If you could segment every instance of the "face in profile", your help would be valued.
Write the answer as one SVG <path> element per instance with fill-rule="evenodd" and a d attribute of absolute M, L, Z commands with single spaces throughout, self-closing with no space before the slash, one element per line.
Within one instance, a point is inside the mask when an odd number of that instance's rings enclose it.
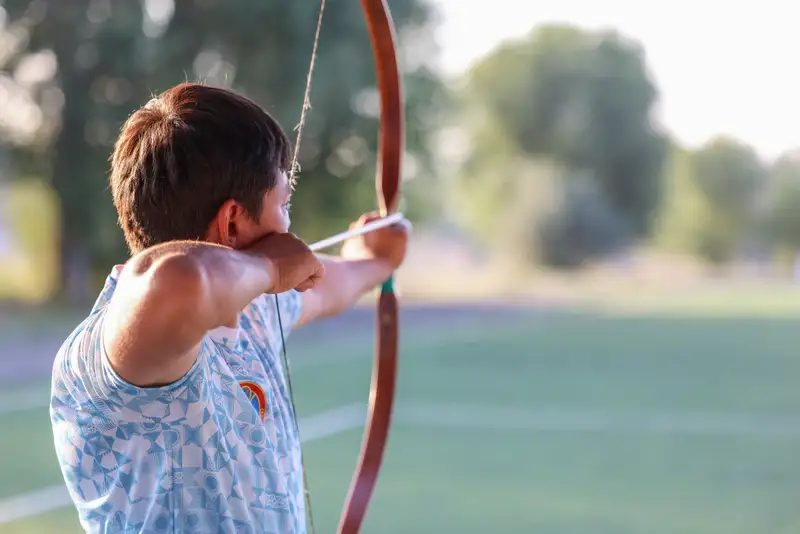
<path fill-rule="evenodd" d="M 216 243 L 229 246 L 236 249 L 247 248 L 260 238 L 273 233 L 285 233 L 289 231 L 290 225 L 290 203 L 293 192 L 286 173 L 282 171 L 278 173 L 276 186 L 264 194 L 261 211 L 258 217 L 254 220 L 242 205 L 233 200 L 226 201 L 220 209 L 215 219 L 210 225 L 207 240 Z"/>
<path fill-rule="evenodd" d="M 290 225 L 290 213 L 291 199 L 293 191 L 286 173 L 282 171 L 278 174 L 276 187 L 266 193 L 262 205 L 262 211 L 258 223 L 263 233 L 260 237 L 274 232 L 281 233 L 285 233 L 289 231 Z"/>

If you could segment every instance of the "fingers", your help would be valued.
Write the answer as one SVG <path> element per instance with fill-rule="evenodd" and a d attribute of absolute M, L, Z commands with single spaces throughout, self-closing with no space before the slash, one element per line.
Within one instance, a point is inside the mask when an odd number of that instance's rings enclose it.
<path fill-rule="evenodd" d="M 390 234 L 395 237 L 406 237 L 410 234 L 413 227 L 411 222 L 404 218 L 396 223 L 389 226 L 384 229 L 378 230 L 378 232 L 386 232 Z"/>
<path fill-rule="evenodd" d="M 362 215 L 355 221 L 350 224 L 349 229 L 354 230 L 358 228 L 363 226 L 368 223 L 381 218 L 380 214 L 376 211 L 372 211 L 366 213 Z"/>
<path fill-rule="evenodd" d="M 359 220 L 364 224 L 377 220 L 381 219 L 383 217 L 376 211 L 372 211 L 362 215 Z"/>
<path fill-rule="evenodd" d="M 388 227 L 395 230 L 401 230 L 406 233 L 410 233 L 412 231 L 413 227 L 412 223 L 408 219 L 404 218 L 399 222 Z"/>
<path fill-rule="evenodd" d="M 294 289 L 299 292 L 304 292 L 314 287 L 315 283 L 315 281 L 311 279 L 307 279 L 307 280 L 303 282 L 298 286 Z"/>
<path fill-rule="evenodd" d="M 313 284 L 308 280 L 295 287 L 294 290 L 301 293 L 306 291 L 312 288 Z"/>
<path fill-rule="evenodd" d="M 302 240 L 290 233 L 276 233 L 265 236 L 257 242 L 251 250 L 260 255 L 265 261 L 265 265 L 270 275 L 271 286 L 266 289 L 270 293 L 280 293 L 292 289 L 302 292 L 307 291 L 315 286 L 324 274 L 324 267 L 318 258 Z"/>
<path fill-rule="evenodd" d="M 360 216 L 359 219 L 349 225 L 349 230 L 355 230 L 371 222 L 379 220 L 384 217 L 375 211 L 371 211 Z M 405 217 L 399 222 L 385 228 L 396 230 L 401 229 L 407 233 L 411 233 L 413 226 Z"/>
<path fill-rule="evenodd" d="M 316 284 L 324 275 L 325 268 L 315 257 L 314 259 L 316 263 L 317 269 L 305 280 L 298 285 L 295 289 L 299 292 L 304 292 L 308 290 L 313 288 Z"/>

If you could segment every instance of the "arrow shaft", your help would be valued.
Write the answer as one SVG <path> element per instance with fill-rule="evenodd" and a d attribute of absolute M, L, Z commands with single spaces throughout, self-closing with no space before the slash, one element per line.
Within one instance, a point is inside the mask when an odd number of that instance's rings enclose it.
<path fill-rule="evenodd" d="M 381 219 L 370 222 L 359 228 L 343 232 L 317 242 L 309 246 L 312 251 L 317 252 L 330 247 L 334 246 L 354 237 L 366 234 L 395 224 L 401 223 L 404 219 L 403 214 L 399 213 L 394 213 Z"/>

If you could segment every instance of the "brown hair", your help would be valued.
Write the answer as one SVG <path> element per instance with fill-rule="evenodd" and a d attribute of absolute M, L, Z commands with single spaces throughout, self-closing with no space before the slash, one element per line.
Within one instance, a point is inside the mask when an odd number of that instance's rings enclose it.
<path fill-rule="evenodd" d="M 261 213 L 263 194 L 275 186 L 280 171 L 288 172 L 291 161 L 290 142 L 279 124 L 254 102 L 229 90 L 184 82 L 164 92 L 133 113 L 122 127 L 111 158 L 110 185 L 120 224 L 132 254 L 165 241 L 204 238 L 209 225 L 224 202 L 233 198 L 255 219 Z"/>

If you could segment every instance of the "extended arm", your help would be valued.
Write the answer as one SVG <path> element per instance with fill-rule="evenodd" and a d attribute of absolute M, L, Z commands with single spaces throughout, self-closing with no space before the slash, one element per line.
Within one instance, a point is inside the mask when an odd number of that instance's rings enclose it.
<path fill-rule="evenodd" d="M 303 294 L 303 305 L 298 325 L 306 324 L 314 320 L 332 316 L 342 312 L 353 305 L 367 292 L 387 280 L 400 265 L 405 257 L 409 228 L 408 224 L 397 224 L 363 235 L 357 236 L 347 241 L 343 247 L 341 257 L 317 255 L 325 267 L 325 277 L 312 289 Z M 366 226 L 379 218 L 377 214 L 372 213 L 362 216 L 350 229 Z"/>
<path fill-rule="evenodd" d="M 320 319 L 336 315 L 355 305 L 363 295 L 380 284 L 392 275 L 393 266 L 384 260 L 374 258 L 358 259 L 352 259 L 323 255 L 317 255 L 325 268 L 325 277 L 312 289 L 304 293 L 301 315 L 298 321 L 298 326 Z"/>

